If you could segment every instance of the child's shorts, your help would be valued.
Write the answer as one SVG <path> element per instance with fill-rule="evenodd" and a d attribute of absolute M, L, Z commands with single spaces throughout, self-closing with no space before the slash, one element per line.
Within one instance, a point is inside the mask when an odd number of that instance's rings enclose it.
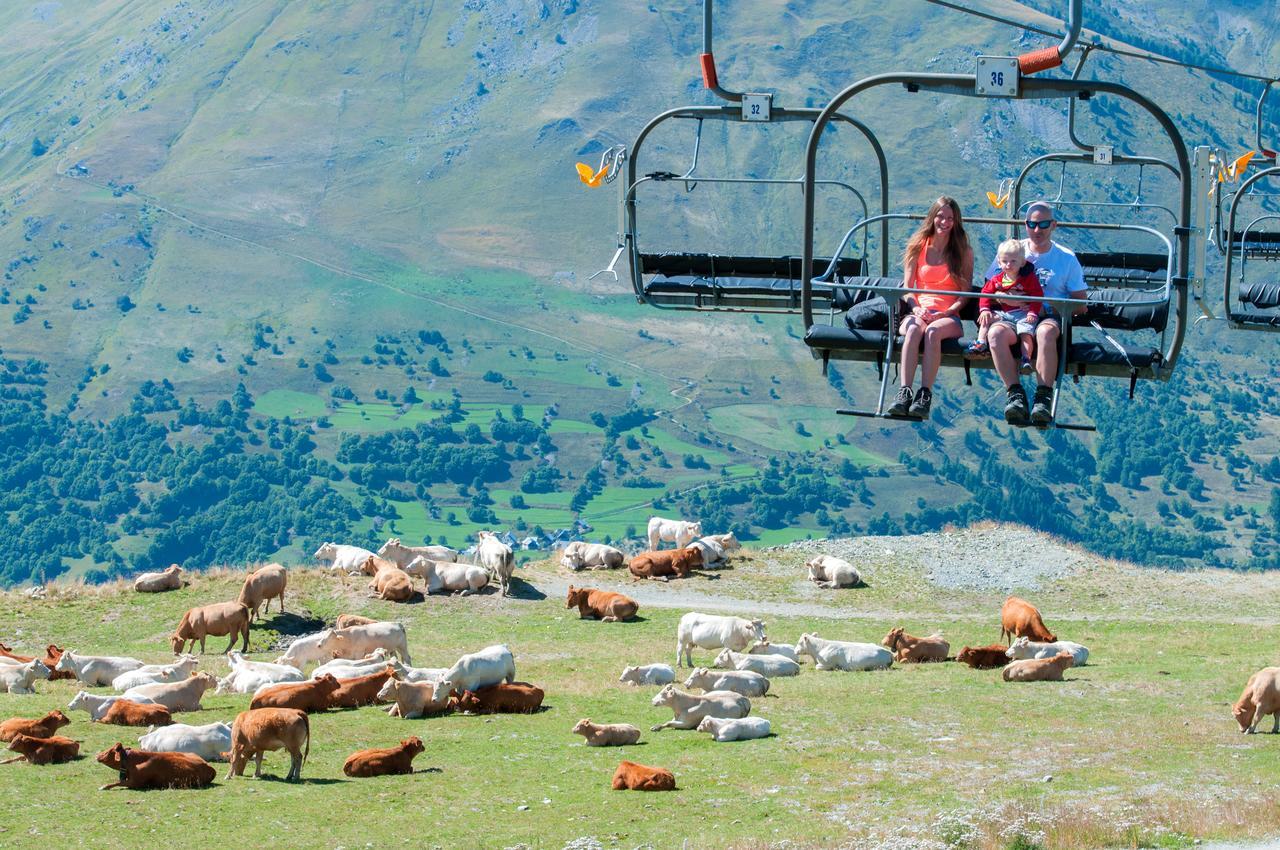
<path fill-rule="evenodd" d="M 1028 310 L 1004 311 L 997 310 L 993 311 L 996 321 L 1013 327 L 1017 335 L 1034 335 L 1035 323 L 1028 321 Z"/>

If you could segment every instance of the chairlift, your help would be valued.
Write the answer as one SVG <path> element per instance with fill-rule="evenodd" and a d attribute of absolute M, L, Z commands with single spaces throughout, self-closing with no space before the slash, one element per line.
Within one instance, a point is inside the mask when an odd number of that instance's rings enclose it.
<path fill-rule="evenodd" d="M 1280 176 L 1280 167 L 1273 167 L 1258 172 L 1245 180 L 1232 198 L 1226 223 L 1225 236 L 1229 240 L 1226 244 L 1223 296 L 1224 317 L 1232 328 L 1248 330 L 1280 331 L 1280 283 L 1274 277 L 1268 282 L 1246 282 L 1246 266 L 1250 259 L 1273 263 L 1280 260 L 1280 212 L 1263 212 L 1255 216 L 1242 228 L 1237 230 L 1236 223 L 1242 199 L 1254 196 L 1251 191 L 1255 185 L 1266 179 Z M 1233 262 L 1239 258 L 1239 271 L 1233 284 Z M 1239 305 L 1233 305 L 1233 291 Z"/>

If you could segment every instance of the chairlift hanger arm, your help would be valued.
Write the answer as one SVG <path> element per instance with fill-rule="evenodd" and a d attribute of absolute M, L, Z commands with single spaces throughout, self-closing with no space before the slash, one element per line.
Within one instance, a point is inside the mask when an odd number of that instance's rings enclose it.
<path fill-rule="evenodd" d="M 713 44 L 713 0 L 704 0 L 703 52 L 700 57 L 700 62 L 704 80 L 704 86 L 718 96 L 730 102 L 741 103 L 744 93 L 724 89 L 719 83 L 714 61 Z"/>
<path fill-rule="evenodd" d="M 1276 162 L 1277 152 L 1265 146 L 1262 139 L 1262 132 L 1264 105 L 1272 87 L 1278 81 L 1273 79 L 1266 82 L 1259 98 L 1256 113 L 1256 121 L 1255 148 L 1266 158 Z"/>

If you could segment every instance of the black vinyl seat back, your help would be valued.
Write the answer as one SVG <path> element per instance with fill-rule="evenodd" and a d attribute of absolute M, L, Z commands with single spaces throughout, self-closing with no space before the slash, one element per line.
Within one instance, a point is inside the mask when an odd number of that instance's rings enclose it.
<path fill-rule="evenodd" d="M 1242 303 L 1261 310 L 1272 309 L 1280 307 L 1280 283 L 1264 283 L 1256 282 L 1242 285 L 1238 292 L 1238 300 Z"/>
<path fill-rule="evenodd" d="M 1135 290 L 1111 289 L 1091 290 L 1088 294 L 1089 305 L 1085 312 L 1073 318 L 1073 326 L 1090 326 L 1095 323 L 1100 327 L 1128 331 L 1135 331 L 1147 329 L 1162 332 L 1168 320 L 1169 306 L 1168 301 L 1155 304 L 1134 302 L 1150 302 L 1154 297 L 1152 293 Z"/>
<path fill-rule="evenodd" d="M 1122 252 L 1109 253 L 1089 252 L 1077 252 L 1076 256 L 1081 264 L 1086 282 L 1092 286 L 1115 287 L 1141 287 L 1152 288 L 1165 284 L 1168 256 L 1161 254 Z"/>

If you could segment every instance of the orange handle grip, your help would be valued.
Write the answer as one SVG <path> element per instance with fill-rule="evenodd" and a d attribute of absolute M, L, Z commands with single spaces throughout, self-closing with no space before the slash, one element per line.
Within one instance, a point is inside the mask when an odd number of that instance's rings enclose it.
<path fill-rule="evenodd" d="M 701 70 L 705 88 L 710 89 L 718 88 L 718 79 L 713 54 L 709 53 L 701 53 L 700 58 Z"/>
<path fill-rule="evenodd" d="M 1060 66 L 1062 61 L 1057 46 L 1033 51 L 1018 56 L 1019 69 L 1022 74 L 1027 75 Z"/>

